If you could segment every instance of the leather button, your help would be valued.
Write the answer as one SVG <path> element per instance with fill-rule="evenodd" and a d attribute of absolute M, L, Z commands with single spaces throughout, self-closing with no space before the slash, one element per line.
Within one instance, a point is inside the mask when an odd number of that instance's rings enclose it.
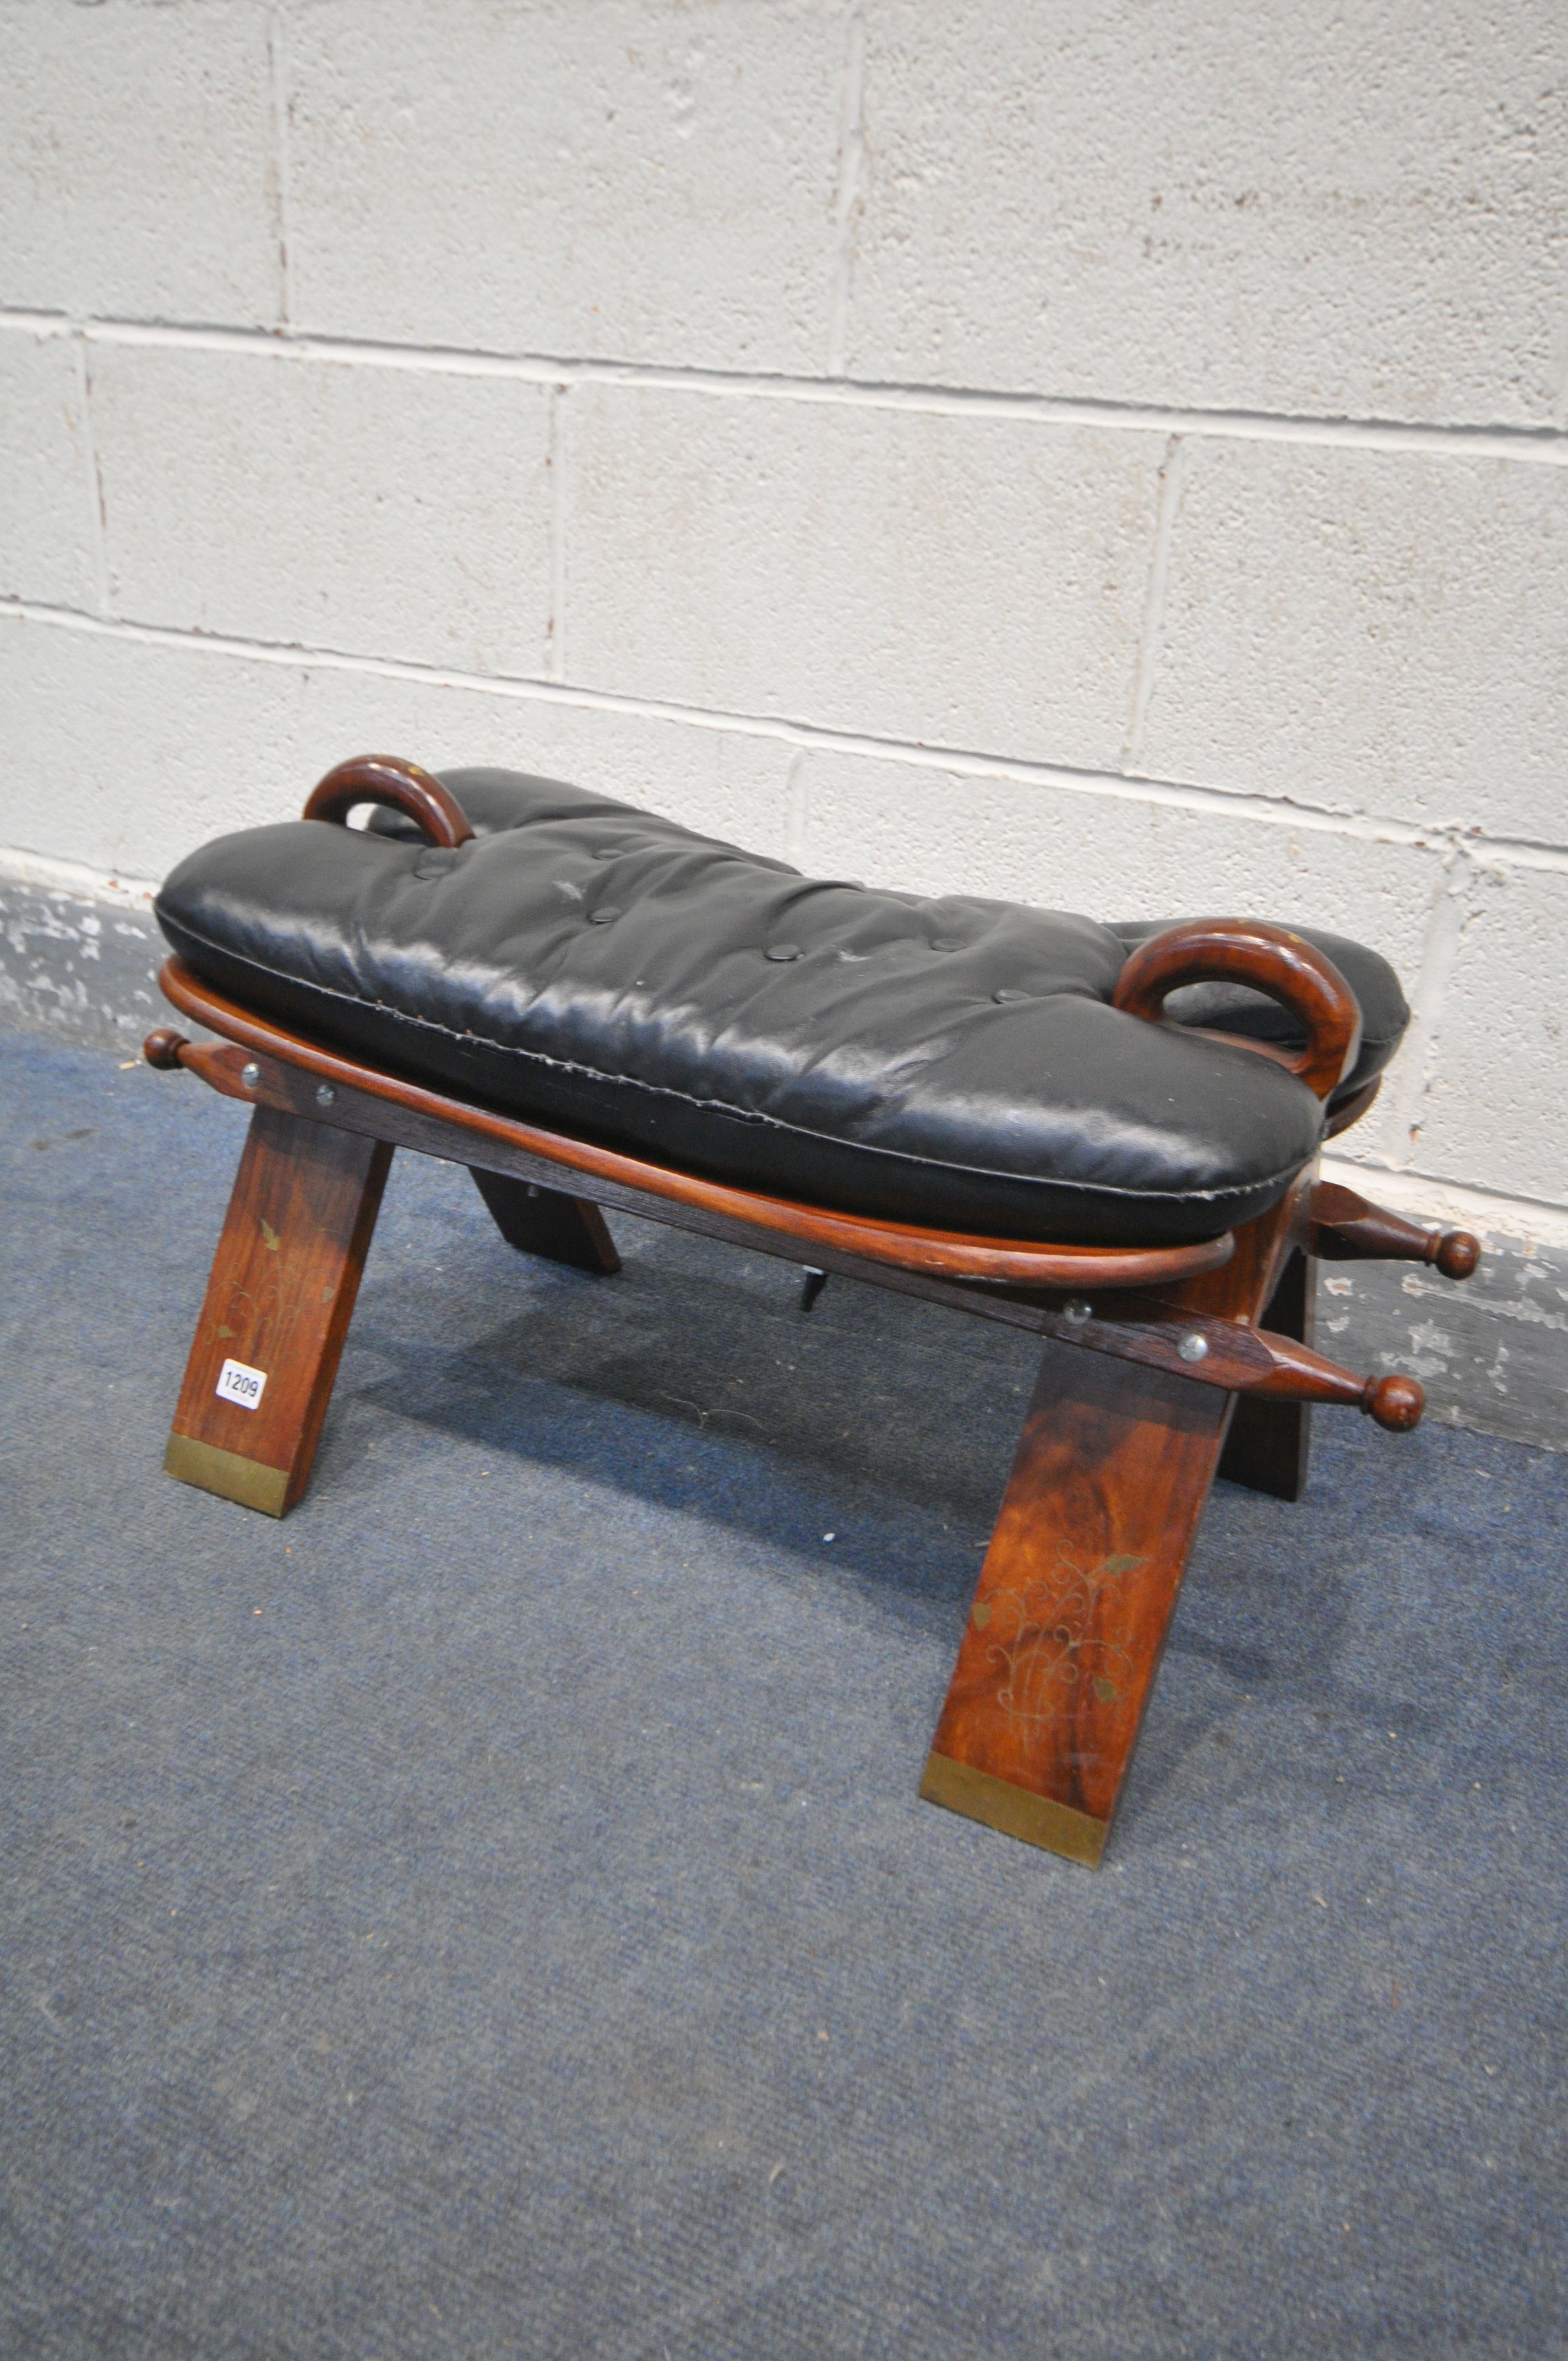
<path fill-rule="evenodd" d="M 602 862 L 615 859 L 619 857 L 622 848 L 619 846 L 598 848 L 591 856 L 595 861 Z"/>
<path fill-rule="evenodd" d="M 932 939 L 930 947 L 935 952 L 948 953 L 959 951 L 966 947 L 961 939 L 948 937 Z"/>
<path fill-rule="evenodd" d="M 623 915 L 618 906 L 606 905 L 596 907 L 589 915 L 589 922 L 596 925 L 604 925 L 614 921 Z"/>
<path fill-rule="evenodd" d="M 800 948 L 793 943 L 784 942 L 769 946 L 764 954 L 769 961 L 781 963 L 792 961 L 801 956 Z"/>
<path fill-rule="evenodd" d="M 995 1003 L 1001 1005 L 1024 1002 L 1033 998 L 1032 994 L 1022 989 L 1008 987 L 1003 987 L 993 993 L 992 998 Z"/>

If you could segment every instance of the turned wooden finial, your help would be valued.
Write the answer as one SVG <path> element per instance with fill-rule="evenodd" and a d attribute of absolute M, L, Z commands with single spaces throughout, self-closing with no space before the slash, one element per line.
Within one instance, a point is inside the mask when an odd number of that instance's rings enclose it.
<path fill-rule="evenodd" d="M 1425 1258 L 1450 1279 L 1458 1280 L 1470 1277 L 1476 1268 L 1480 1257 L 1480 1243 L 1474 1235 L 1464 1230 L 1432 1233 Z"/>
<path fill-rule="evenodd" d="M 1314 1253 L 1327 1259 L 1401 1259 L 1426 1263 L 1452 1280 L 1462 1280 L 1474 1274 L 1481 1256 L 1480 1240 L 1465 1230 L 1442 1231 L 1420 1226 L 1372 1203 L 1341 1184 L 1321 1181 L 1314 1187 L 1311 1201 Z"/>
<path fill-rule="evenodd" d="M 174 1028 L 165 1027 L 157 1028 L 148 1035 L 143 1045 L 143 1055 L 147 1062 L 155 1069 L 162 1071 L 176 1071 L 181 1063 L 181 1053 L 189 1045 L 188 1040 Z"/>
<path fill-rule="evenodd" d="M 1408 1376 L 1397 1374 L 1366 1380 L 1359 1407 L 1380 1426 L 1391 1432 L 1408 1432 L 1418 1426 L 1425 1407 L 1424 1390 L 1419 1381 Z"/>

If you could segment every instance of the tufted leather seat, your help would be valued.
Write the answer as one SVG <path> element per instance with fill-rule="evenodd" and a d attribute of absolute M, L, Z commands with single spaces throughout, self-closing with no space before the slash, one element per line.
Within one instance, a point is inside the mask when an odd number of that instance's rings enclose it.
<path fill-rule="evenodd" d="M 1273 1003 L 1235 985 L 1200 985 L 1171 1000 L 1176 1024 L 1152 1025 L 1109 1005 L 1126 954 L 1155 925 L 1114 924 L 967 895 L 932 898 L 817 879 L 575 786 L 499 770 L 444 774 L 477 834 L 453 851 L 425 845 L 411 824 L 380 811 L 365 832 L 306 820 L 228 835 L 181 862 L 159 895 L 156 913 L 173 949 L 215 987 L 329 1045 L 515 1115 L 740 1184 L 861 1213 L 999 1236 L 1157 1245 L 1209 1236 L 1267 1210 L 1319 1147 L 1325 1110 L 1283 1067 L 1184 1025 L 1290 1040 L 1292 1024 Z M 1396 1049 L 1409 1015 L 1395 974 L 1377 954 L 1335 936 L 1299 929 L 1338 965 L 1363 1008 L 1362 1048 L 1337 1101 L 1369 1083 Z"/>

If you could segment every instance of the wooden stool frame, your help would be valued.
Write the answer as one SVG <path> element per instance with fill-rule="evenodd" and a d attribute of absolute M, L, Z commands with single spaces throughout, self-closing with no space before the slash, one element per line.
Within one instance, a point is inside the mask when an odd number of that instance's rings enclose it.
<path fill-rule="evenodd" d="M 236 1005 L 170 959 L 161 983 L 175 1009 L 221 1038 L 202 1044 L 162 1027 L 145 1045 L 154 1066 L 185 1069 L 255 1109 L 175 1413 L 164 1466 L 181 1479 L 271 1515 L 287 1514 L 307 1485 L 391 1157 L 398 1146 L 468 1166 L 501 1233 L 514 1246 L 609 1276 L 620 1264 L 600 1209 L 620 1209 L 1037 1334 L 1043 1362 L 921 1783 L 922 1795 L 1020 1839 L 1091 1864 L 1099 1861 L 1147 1703 L 1192 1541 L 1215 1473 L 1292 1500 L 1305 1483 L 1311 1402 L 1354 1405 L 1394 1431 L 1416 1424 L 1421 1389 L 1402 1376 L 1362 1379 L 1314 1352 L 1310 1340 L 1316 1261 L 1323 1256 L 1419 1259 L 1462 1279 L 1479 1253 L 1468 1233 L 1424 1231 L 1304 1170 L 1276 1207 L 1232 1234 L 1180 1246 L 1098 1247 L 970 1237 L 855 1216 L 729 1186 L 519 1121 L 356 1061 Z M 1127 961 L 1116 1004 L 1157 1022 L 1165 995 L 1183 983 L 1227 974 L 1273 993 L 1306 1022 L 1308 1048 L 1288 1062 L 1325 1097 L 1354 1058 L 1360 1015 L 1336 970 L 1298 938 L 1255 924 L 1213 920 L 1155 939 Z M 365 758 L 323 780 L 306 815 L 335 821 L 366 799 L 412 810 L 437 841 L 463 841 L 467 822 L 440 783 L 389 758 Z M 1364 1113 L 1376 1086 L 1344 1108 L 1337 1130 Z"/>

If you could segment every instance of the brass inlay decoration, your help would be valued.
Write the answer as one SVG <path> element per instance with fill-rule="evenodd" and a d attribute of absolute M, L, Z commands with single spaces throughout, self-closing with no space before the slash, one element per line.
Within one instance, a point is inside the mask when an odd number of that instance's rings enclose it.
<path fill-rule="evenodd" d="M 231 1277 L 223 1309 L 235 1314 L 236 1326 L 225 1321 L 215 1323 L 219 1336 L 247 1335 L 253 1362 L 273 1367 L 284 1359 L 292 1334 L 304 1308 L 300 1293 L 298 1275 L 284 1260 L 278 1265 L 276 1277 L 258 1281 L 253 1290 Z M 273 1234 L 272 1250 L 276 1250 L 277 1234 Z"/>
<path fill-rule="evenodd" d="M 1114 1621 L 1124 1602 L 1121 1587 L 1126 1576 L 1146 1564 L 1144 1556 L 1122 1553 L 1110 1555 L 1090 1570 L 1081 1569 L 1064 1555 L 1051 1574 L 1020 1587 L 999 1590 L 972 1609 L 972 1621 L 982 1631 L 998 1620 L 985 1653 L 1002 1676 L 996 1694 L 997 1705 L 1011 1722 L 1032 1727 L 1071 1719 L 1080 1712 L 1080 1685 L 1087 1681 L 1101 1704 L 1113 1703 L 1134 1673 L 1133 1656 Z"/>
<path fill-rule="evenodd" d="M 284 1514 L 290 1471 L 249 1460 L 235 1453 L 171 1432 L 165 1455 L 164 1471 L 180 1480 L 279 1519 Z"/>
<path fill-rule="evenodd" d="M 1074 1808 L 1024 1789 L 933 1751 L 928 1756 L 919 1792 L 922 1797 L 1022 1840 L 1091 1866 L 1099 1864 L 1110 1825 Z"/>

